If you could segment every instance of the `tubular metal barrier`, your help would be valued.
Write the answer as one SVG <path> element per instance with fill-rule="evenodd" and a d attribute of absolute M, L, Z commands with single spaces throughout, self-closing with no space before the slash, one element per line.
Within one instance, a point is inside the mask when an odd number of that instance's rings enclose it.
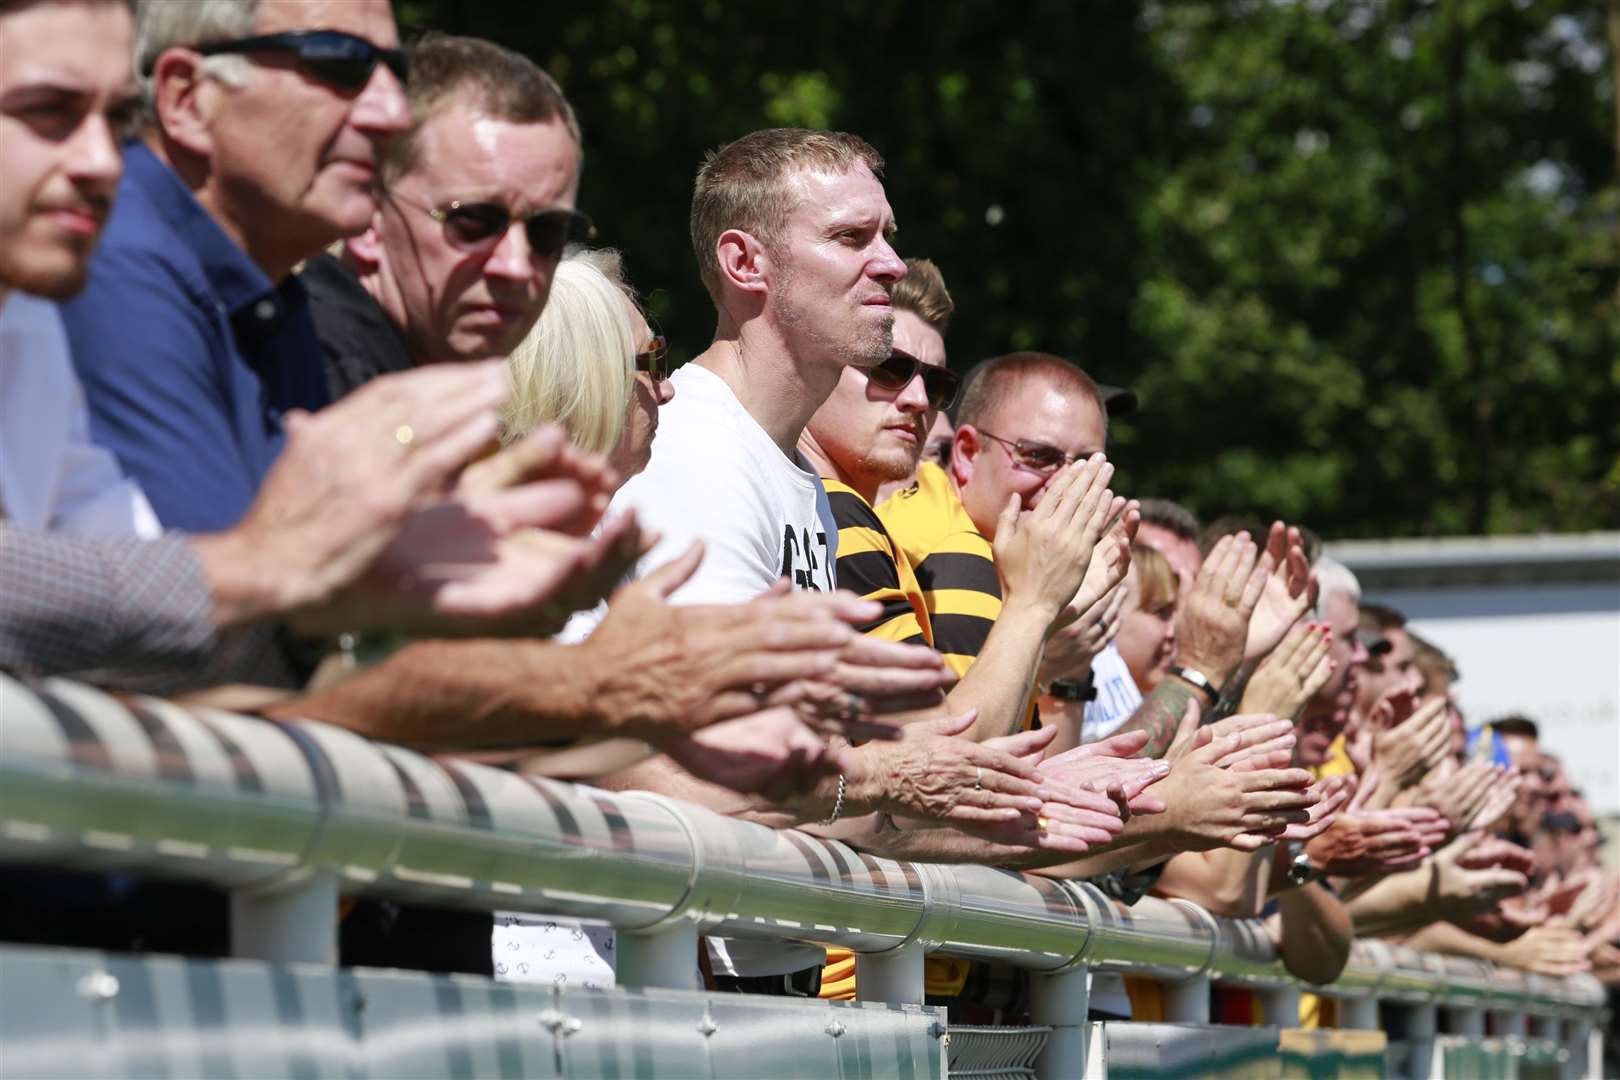
<path fill-rule="evenodd" d="M 0 860 L 132 872 L 210 883 L 230 893 L 233 955 L 270 964 L 335 964 L 339 896 L 364 894 L 459 908 L 547 913 L 604 920 L 619 930 L 618 982 L 630 989 L 698 990 L 697 935 L 843 945 L 858 954 L 861 999 L 913 1007 L 923 1002 L 922 957 L 929 952 L 1005 962 L 1032 974 L 1033 1066 L 1040 1076 L 1088 1076 L 1102 1068 L 1087 1017 L 1087 971 L 1113 969 L 1164 983 L 1169 1022 L 1208 1025 L 1211 982 L 1255 988 L 1271 1023 L 1294 1011 L 1303 989 L 1339 998 L 1344 1029 L 1378 1029 L 1380 1004 L 1403 1014 L 1402 1068 L 1416 1075 L 1443 1075 L 1452 1034 L 1513 1034 L 1554 1040 L 1563 1053 L 1560 1075 L 1598 1075 L 1592 1048 L 1606 998 L 1601 984 L 1586 976 L 1556 979 L 1360 940 L 1338 982 L 1321 989 L 1286 974 L 1258 922 L 1215 918 L 1189 902 L 1146 899 L 1125 909 L 1090 886 L 984 867 L 907 863 L 876 857 L 790 830 L 776 831 L 654 795 L 605 792 L 375 743 L 329 724 L 268 721 L 143 697 L 118 697 L 63 679 L 26 684 L 0 675 Z"/>

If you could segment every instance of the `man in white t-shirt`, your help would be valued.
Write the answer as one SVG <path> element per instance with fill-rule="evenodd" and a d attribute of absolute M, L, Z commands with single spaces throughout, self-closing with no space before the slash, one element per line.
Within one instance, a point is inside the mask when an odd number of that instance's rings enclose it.
<path fill-rule="evenodd" d="M 641 521 L 664 534 L 646 564 L 661 565 L 702 537 L 706 558 L 675 602 L 741 602 L 757 596 L 785 575 L 799 588 L 833 589 L 836 536 L 821 483 L 794 448 L 800 433 L 850 364 L 869 367 L 887 358 L 892 342 L 891 288 L 906 271 L 890 243 L 894 219 L 877 174 L 883 163 L 872 147 L 853 135 L 790 129 L 755 132 L 711 154 L 698 174 L 691 212 L 691 232 L 702 278 L 717 308 L 718 324 L 713 344 L 673 377 L 678 393 L 662 412 L 649 466 L 624 486 L 614 502 L 636 508 Z"/>
<path fill-rule="evenodd" d="M 889 290 L 906 272 L 890 241 L 896 225 L 878 175 L 883 163 L 873 147 L 851 134 L 778 128 L 750 134 L 708 155 L 697 177 L 689 223 L 700 273 L 717 309 L 717 329 L 711 346 L 673 376 L 677 393 L 662 411 L 648 467 L 619 491 L 615 507 L 634 507 L 643 526 L 663 536 L 643 565 L 660 566 L 701 538 L 706 553 L 697 573 L 671 597 L 675 603 L 738 603 L 757 597 L 785 576 L 799 589 L 834 590 L 837 531 L 820 480 L 795 449 L 802 430 L 851 364 L 870 367 L 888 358 L 894 322 Z M 716 976 L 728 988 L 813 994 L 823 954 L 820 948 L 729 941 L 710 949 Z M 656 759 L 621 776 L 613 786 L 649 788 L 703 801 L 703 792 L 665 760 Z"/>

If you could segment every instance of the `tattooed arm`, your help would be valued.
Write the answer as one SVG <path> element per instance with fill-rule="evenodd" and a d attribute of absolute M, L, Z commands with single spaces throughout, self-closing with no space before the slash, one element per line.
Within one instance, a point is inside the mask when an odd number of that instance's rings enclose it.
<path fill-rule="evenodd" d="M 1163 757 L 1174 739 L 1191 700 L 1205 697 L 1200 691 L 1178 676 L 1167 676 L 1142 702 L 1135 712 L 1115 734 L 1121 734 L 1138 730 L 1146 731 L 1150 738 L 1140 755 L 1155 758 Z"/>
<path fill-rule="evenodd" d="M 1269 552 L 1261 552 L 1245 532 L 1221 538 L 1209 554 L 1185 599 L 1176 624 L 1179 668 L 1201 675 L 1222 698 L 1228 696 L 1224 689 L 1242 665 L 1250 618 L 1276 560 Z M 1174 674 L 1166 677 L 1145 699 L 1120 731 L 1146 730 L 1150 739 L 1142 754 L 1160 758 L 1173 742 L 1189 701 L 1196 698 L 1208 720 L 1219 719 L 1218 702 L 1189 679 Z"/>

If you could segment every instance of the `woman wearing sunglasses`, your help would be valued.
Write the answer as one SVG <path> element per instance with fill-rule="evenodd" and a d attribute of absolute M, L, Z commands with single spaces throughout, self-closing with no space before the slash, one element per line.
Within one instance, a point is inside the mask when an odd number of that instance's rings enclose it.
<path fill-rule="evenodd" d="M 544 313 L 510 357 L 514 388 L 503 418 L 503 439 L 516 440 L 546 421 L 560 423 L 580 449 L 606 455 L 622 482 L 645 468 L 658 424 L 658 409 L 673 398 L 673 387 L 667 378 L 667 342 L 652 331 L 623 275 L 620 254 L 612 249 L 584 249 L 570 252 L 559 265 Z"/>

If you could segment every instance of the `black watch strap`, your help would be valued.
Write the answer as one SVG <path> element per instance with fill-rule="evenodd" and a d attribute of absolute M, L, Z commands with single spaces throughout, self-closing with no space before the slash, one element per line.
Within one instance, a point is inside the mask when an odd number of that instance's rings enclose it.
<path fill-rule="evenodd" d="M 1079 680 L 1061 679 L 1055 680 L 1048 686 L 1048 692 L 1052 697 L 1062 700 L 1074 702 L 1088 702 L 1096 699 L 1097 693 L 1093 678 L 1089 672 L 1084 679 Z"/>

